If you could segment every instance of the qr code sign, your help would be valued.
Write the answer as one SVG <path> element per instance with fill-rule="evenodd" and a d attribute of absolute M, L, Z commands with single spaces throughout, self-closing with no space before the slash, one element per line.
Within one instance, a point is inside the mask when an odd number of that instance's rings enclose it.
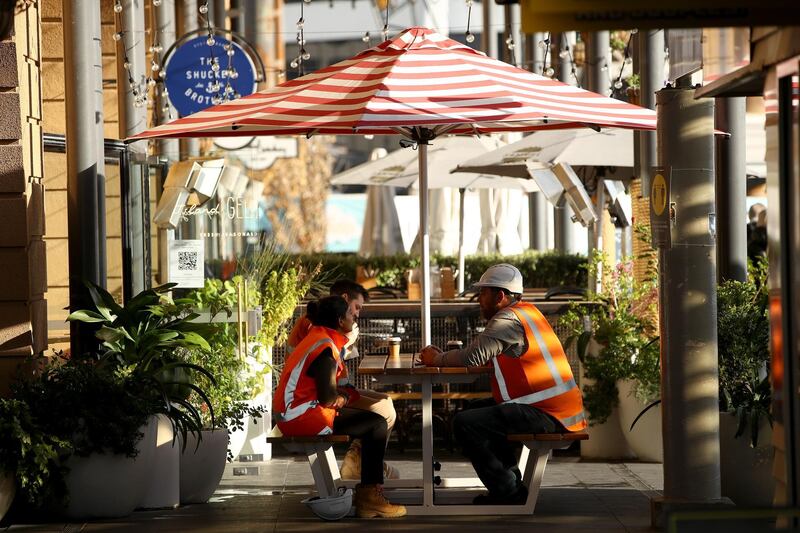
<path fill-rule="evenodd" d="M 179 251 L 178 254 L 178 270 L 183 271 L 193 271 L 197 270 L 198 253 L 194 251 Z"/>

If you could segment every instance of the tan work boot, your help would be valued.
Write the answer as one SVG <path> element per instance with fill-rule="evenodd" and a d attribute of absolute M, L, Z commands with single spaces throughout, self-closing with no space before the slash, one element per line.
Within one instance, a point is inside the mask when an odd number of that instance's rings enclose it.
<path fill-rule="evenodd" d="M 340 470 L 341 478 L 345 480 L 360 480 L 361 476 L 361 445 L 360 440 L 355 439 L 352 443 L 345 456 Z M 383 467 L 383 474 L 385 479 L 400 479 L 399 471 L 394 467 L 384 462 Z"/>
<path fill-rule="evenodd" d="M 407 512 L 405 506 L 392 504 L 384 497 L 382 485 L 367 485 L 357 484 L 355 494 L 355 503 L 356 513 L 359 518 L 373 518 L 377 517 L 386 518 L 395 518 L 405 516 Z"/>
<path fill-rule="evenodd" d="M 361 474 L 361 445 L 359 440 L 353 440 L 353 441 L 344 458 L 340 472 L 342 479 L 349 480 L 360 480 Z"/>

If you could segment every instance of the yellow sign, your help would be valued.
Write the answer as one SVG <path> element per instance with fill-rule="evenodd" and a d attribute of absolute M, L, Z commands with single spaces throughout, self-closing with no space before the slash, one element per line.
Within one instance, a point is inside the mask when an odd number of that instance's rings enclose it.
<path fill-rule="evenodd" d="M 667 200 L 667 187 L 665 179 L 661 173 L 655 175 L 651 187 L 650 201 L 652 210 L 656 216 L 661 216 L 666 208 Z"/>
<path fill-rule="evenodd" d="M 623 28 L 676 28 L 775 25 L 786 24 L 787 17 L 792 18 L 800 15 L 800 3 L 795 0 L 763 0 L 756 2 L 749 0 L 675 0 L 659 3 L 644 3 L 639 0 L 520 0 L 522 29 L 524 33 L 544 31 L 596 30 Z"/>

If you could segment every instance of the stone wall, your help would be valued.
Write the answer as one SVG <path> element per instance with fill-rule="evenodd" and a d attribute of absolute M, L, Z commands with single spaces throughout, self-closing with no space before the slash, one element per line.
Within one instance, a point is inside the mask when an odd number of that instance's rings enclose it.
<path fill-rule="evenodd" d="M 0 394 L 6 394 L 8 382 L 21 362 L 30 355 L 44 351 L 47 346 L 47 302 L 44 297 L 47 289 L 46 245 L 42 238 L 45 231 L 42 149 L 41 44 L 39 29 L 39 6 L 35 3 L 23 3 L 16 9 L 14 35 L 0 43 L 0 229 L 0 299 Z"/>

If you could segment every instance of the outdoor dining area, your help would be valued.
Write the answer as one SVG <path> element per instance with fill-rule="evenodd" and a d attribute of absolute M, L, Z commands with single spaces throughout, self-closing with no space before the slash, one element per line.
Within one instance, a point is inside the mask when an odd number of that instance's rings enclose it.
<path fill-rule="evenodd" d="M 110 531 L 478 530 L 713 531 L 764 530 L 796 525 L 796 510 L 775 506 L 796 489 L 775 473 L 795 459 L 783 422 L 784 381 L 795 367 L 775 365 L 779 329 L 774 314 L 776 268 L 757 250 L 734 277 L 729 245 L 736 205 L 715 182 L 716 152 L 730 139 L 708 100 L 697 102 L 685 77 L 642 98 L 613 98 L 594 81 L 592 90 L 484 53 L 444 32 L 417 25 L 390 34 L 387 1 L 384 39 L 342 59 L 305 73 L 304 3 L 299 2 L 297 75 L 276 84 L 261 83 L 242 98 L 232 89 L 201 110 L 173 118 L 168 105 L 152 126 L 129 132 L 124 145 L 144 150 L 141 181 L 158 185 L 138 207 L 121 193 L 122 226 L 135 219 L 141 228 L 123 228 L 121 289 L 114 291 L 90 272 L 69 290 L 67 321 L 51 321 L 53 356 L 39 357 L 9 384 L 9 398 L 0 397 L 0 442 L 25 453 L 0 452 L 0 529 L 11 531 Z M 249 178 L 241 154 L 262 149 L 259 138 L 299 139 L 291 162 L 275 171 L 275 188 L 325 167 L 325 194 L 357 189 L 367 202 L 358 253 L 326 251 L 283 226 L 318 217 L 352 232 L 342 210 L 332 216 L 326 203 L 274 200 L 268 218 L 264 180 Z M 334 138 L 372 139 L 391 136 L 393 149 L 375 148 L 367 161 L 333 172 Z M 446 248 L 438 223 L 448 216 L 457 218 L 456 246 Z M 168 146 L 195 151 L 186 161 L 172 162 L 149 149 Z M 209 23 L 197 46 L 215 46 L 207 2 L 194 7 Z M 631 68 L 630 32 L 619 69 Z M 70 250 L 70 260 L 80 267 L 87 258 Z"/>

